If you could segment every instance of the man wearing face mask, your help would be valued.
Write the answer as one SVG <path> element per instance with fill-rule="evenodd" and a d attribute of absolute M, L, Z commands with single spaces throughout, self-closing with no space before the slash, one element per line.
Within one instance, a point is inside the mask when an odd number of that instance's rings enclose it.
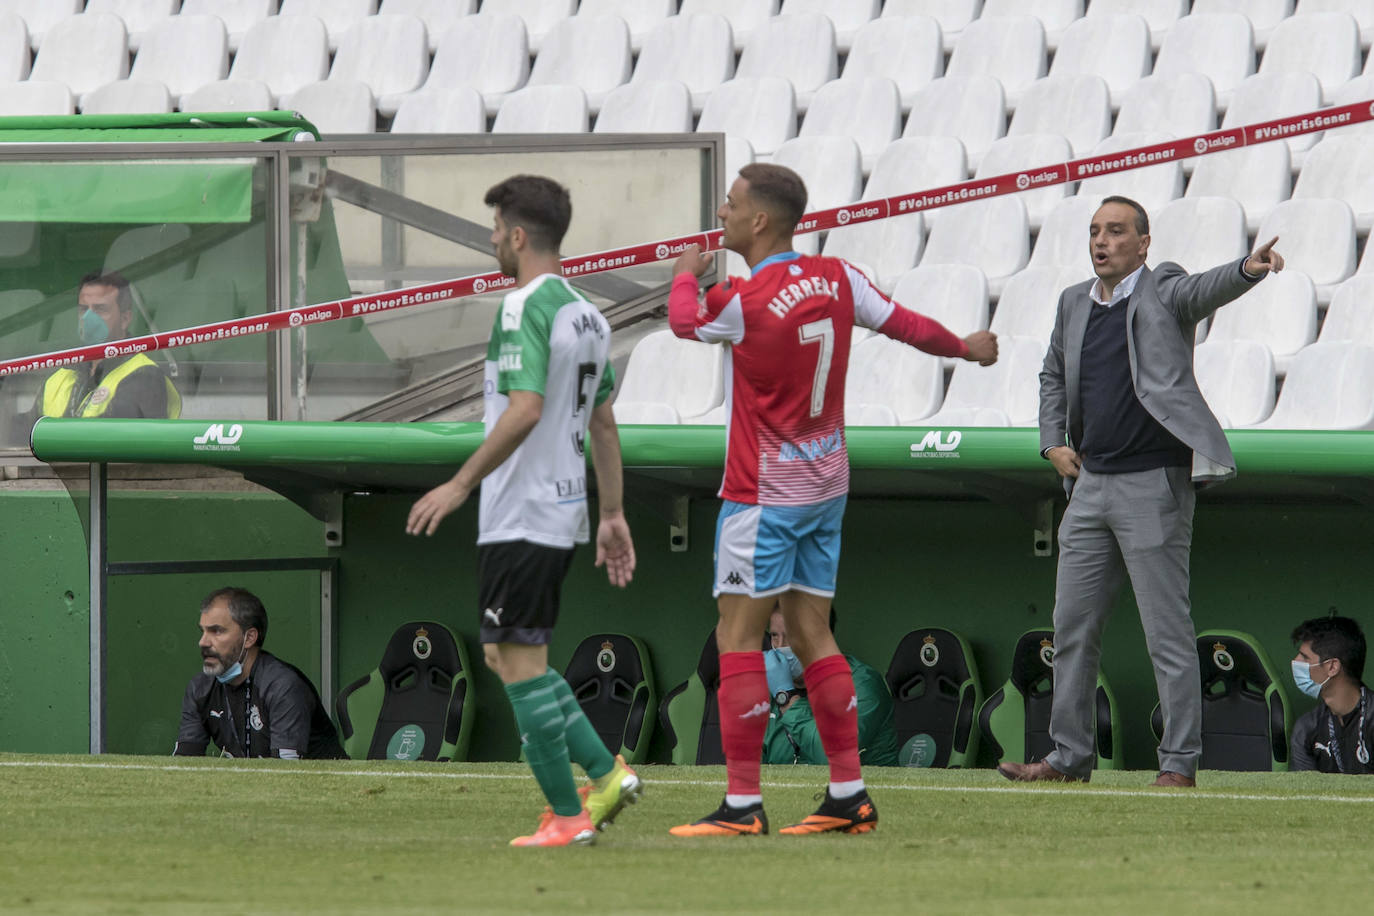
<path fill-rule="evenodd" d="M 772 648 L 764 652 L 766 675 L 773 707 L 765 735 L 762 762 L 768 764 L 803 764 L 826 765 L 827 759 L 809 702 L 805 695 L 803 667 L 791 648 L 780 609 L 775 609 L 770 617 L 769 630 Z M 857 708 L 860 763 L 865 766 L 895 766 L 898 762 L 898 750 L 893 724 L 891 698 L 882 675 L 870 666 L 846 654 L 854 683 Z M 833 632 L 836 616 L 832 605 L 829 626 Z"/>
<path fill-rule="evenodd" d="M 59 369 L 49 376 L 38 396 L 31 416 L 36 421 L 39 417 L 178 418 L 181 411 L 181 399 L 175 387 L 162 368 L 142 352 L 114 356 Z M 82 278 L 78 291 L 77 327 L 81 343 L 88 346 L 118 341 L 127 337 L 133 314 L 132 294 L 127 280 L 117 272 L 92 272 Z"/>
<path fill-rule="evenodd" d="M 260 600 L 248 590 L 230 587 L 212 592 L 201 604 L 199 644 L 203 663 L 202 673 L 191 679 L 184 696 L 179 734 L 173 753 L 179 756 L 204 756 L 210 740 L 228 757 L 278 757 L 288 759 L 337 759 L 346 757 L 331 721 L 313 685 L 300 670 L 263 650 L 267 629 L 267 614 Z"/>
<path fill-rule="evenodd" d="M 1364 774 L 1374 773 L 1370 752 L 1374 745 L 1374 699 L 1362 679 L 1367 644 L 1358 623 L 1350 618 L 1332 616 L 1307 620 L 1294 629 L 1291 637 L 1299 652 L 1291 662 L 1294 681 L 1301 692 L 1320 701 L 1316 707 L 1297 720 L 1291 741 L 1291 770 L 1315 770 L 1327 773 Z"/>

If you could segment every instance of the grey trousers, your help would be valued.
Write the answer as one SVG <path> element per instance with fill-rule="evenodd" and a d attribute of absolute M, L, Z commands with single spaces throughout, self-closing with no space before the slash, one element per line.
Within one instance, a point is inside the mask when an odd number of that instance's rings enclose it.
<path fill-rule="evenodd" d="M 1160 769 L 1194 777 L 1201 753 L 1201 683 L 1189 597 L 1189 565 L 1195 497 L 1189 468 L 1181 467 L 1120 474 L 1097 474 L 1081 469 L 1057 535 L 1060 548 L 1053 623 L 1055 632 L 1054 681 L 1050 736 L 1056 747 L 1045 760 L 1059 772 L 1087 779 L 1095 762 L 1095 687 L 1100 666 L 1102 633 L 1123 579 L 1129 574 L 1152 662 L 1163 716 L 1164 732 L 1158 751 Z"/>

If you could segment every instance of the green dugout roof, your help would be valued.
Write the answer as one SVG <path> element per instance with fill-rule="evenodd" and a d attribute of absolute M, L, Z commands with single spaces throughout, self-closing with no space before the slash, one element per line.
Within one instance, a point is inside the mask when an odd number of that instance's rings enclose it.
<path fill-rule="evenodd" d="M 254 159 L 191 160 L 122 158 L 117 161 L 0 161 L 0 222 L 117 223 L 242 223 L 251 220 Z M 287 111 L 252 113 L 18 117 L 0 117 L 0 142 L 27 143 L 285 142 L 300 138 L 319 139 L 312 124 Z"/>

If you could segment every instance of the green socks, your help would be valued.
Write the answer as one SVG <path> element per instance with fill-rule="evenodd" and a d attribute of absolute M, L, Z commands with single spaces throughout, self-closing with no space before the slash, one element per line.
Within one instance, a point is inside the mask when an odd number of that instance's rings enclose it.
<path fill-rule="evenodd" d="M 610 772 L 615 766 L 614 757 L 585 715 L 564 678 L 550 668 L 543 676 L 555 680 L 553 688 L 559 702 L 564 721 L 564 736 L 569 757 L 581 767 L 592 780 L 599 780 Z"/>
<path fill-rule="evenodd" d="M 571 692 L 562 678 L 550 669 L 535 678 L 505 685 L 505 689 L 512 705 L 525 756 L 536 780 L 555 813 L 561 816 L 575 816 L 582 808 L 570 763 L 570 743 L 565 737 L 568 726 L 558 688 L 571 699 Z M 579 710 L 582 722 L 600 745 L 594 731 Z M 603 745 L 600 752 L 607 754 Z"/>

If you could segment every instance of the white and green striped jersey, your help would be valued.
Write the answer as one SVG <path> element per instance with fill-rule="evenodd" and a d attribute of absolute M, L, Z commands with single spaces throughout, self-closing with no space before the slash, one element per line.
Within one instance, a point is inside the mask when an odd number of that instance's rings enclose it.
<path fill-rule="evenodd" d="M 478 544 L 521 540 L 564 549 L 589 540 L 586 475 L 585 442 L 592 409 L 610 397 L 615 381 L 609 361 L 610 327 L 598 310 L 558 275 L 544 274 L 505 296 L 493 327 L 485 364 L 485 428 L 488 435 L 507 407 L 511 389 L 538 392 L 545 398 L 540 419 L 523 443 L 481 483 Z"/>

